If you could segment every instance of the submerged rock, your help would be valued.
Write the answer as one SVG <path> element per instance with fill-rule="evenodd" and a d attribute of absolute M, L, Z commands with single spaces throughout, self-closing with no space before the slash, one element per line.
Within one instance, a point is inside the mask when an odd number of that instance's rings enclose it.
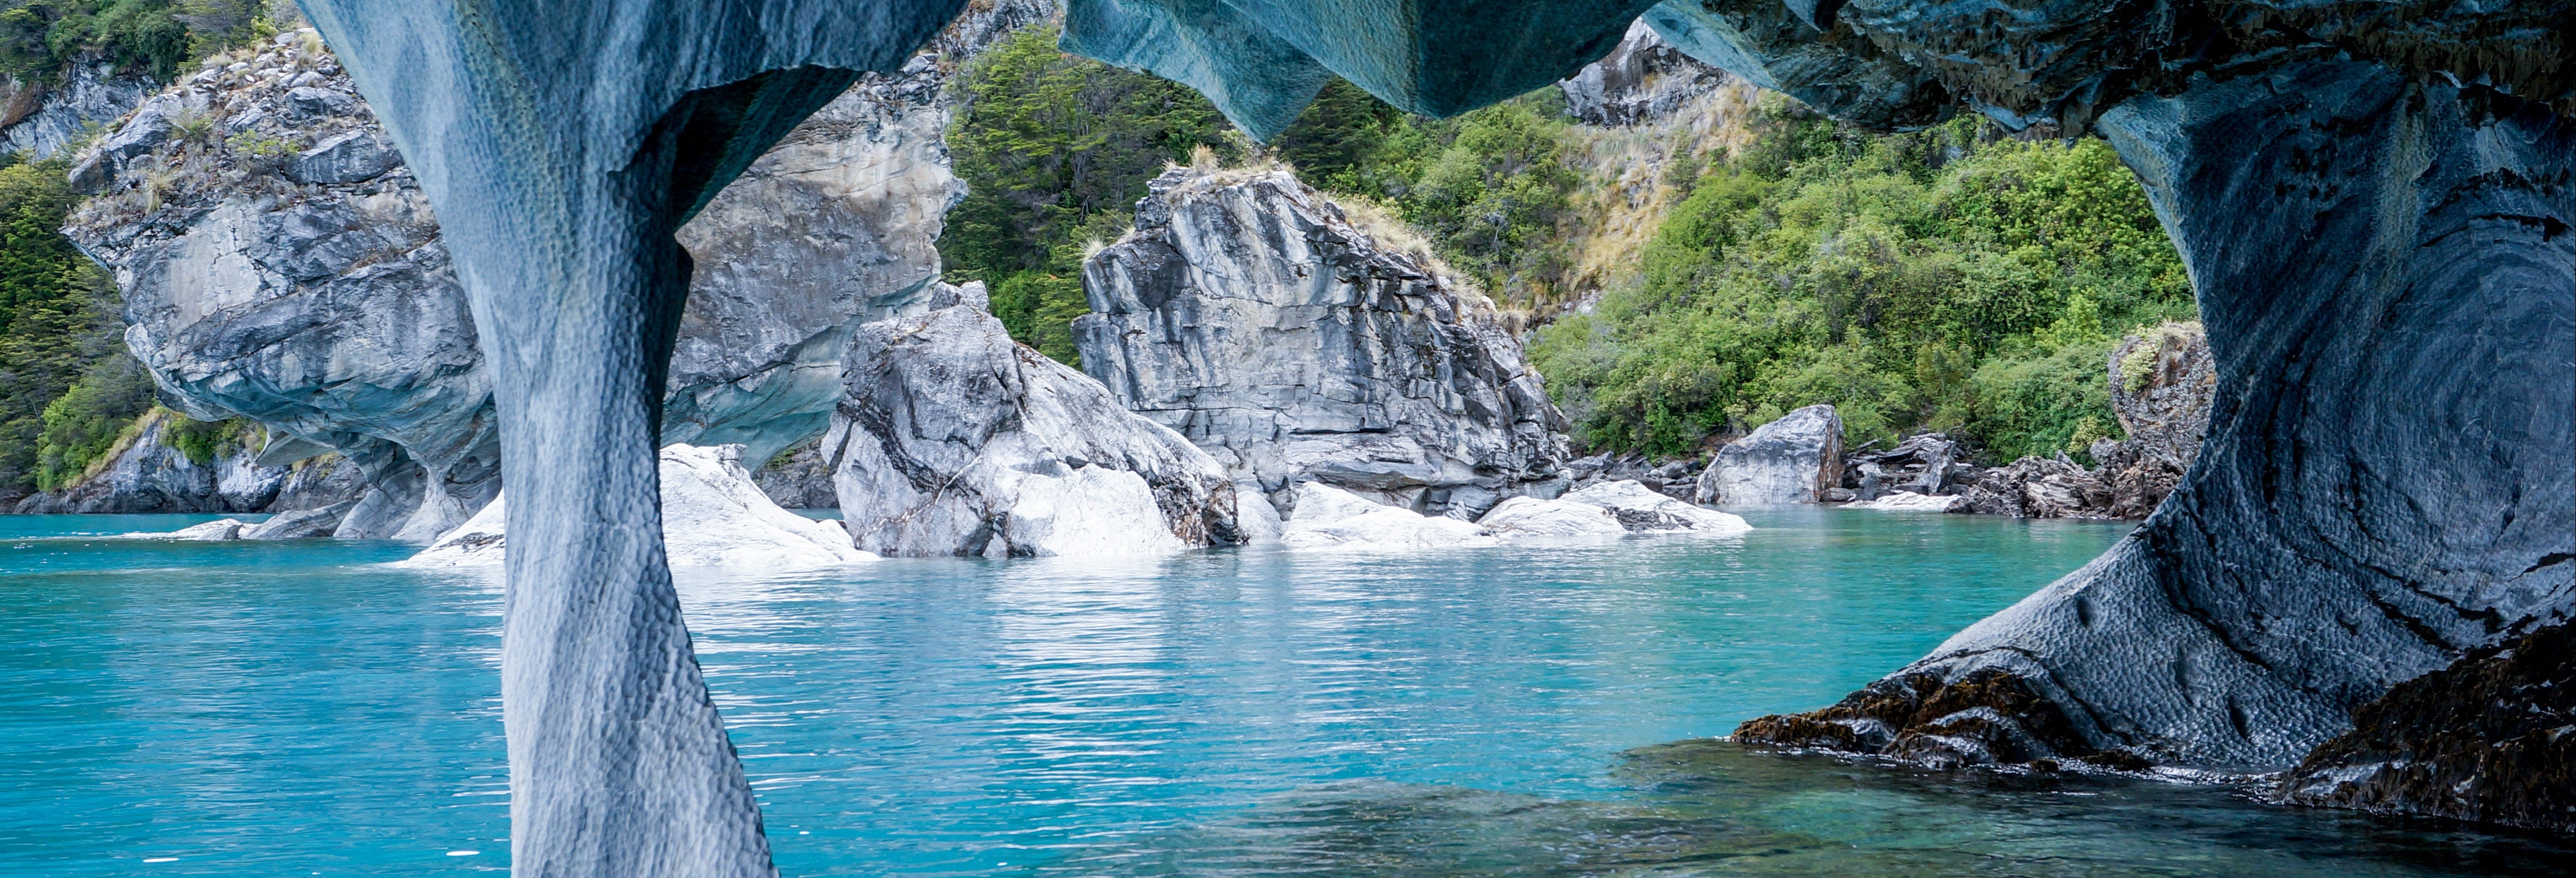
<path fill-rule="evenodd" d="M 1236 488 L 1215 460 L 1168 428 L 1129 412 L 1099 383 L 1012 340 L 999 321 L 971 302 L 862 327 L 849 349 L 846 391 L 820 448 L 834 461 L 840 507 L 858 546 L 882 554 L 912 556 L 982 555 L 987 557 L 1146 554 L 1239 542 Z"/>
<path fill-rule="evenodd" d="M 1703 504 L 1771 504 L 1823 502 L 1842 481 L 1842 423 L 1832 405 L 1815 405 L 1797 409 L 1722 447 L 1700 478 L 1694 500 Z"/>
<path fill-rule="evenodd" d="M 1129 409 L 1172 428 L 1215 456 L 1233 477 L 1275 492 L 1310 479 L 1418 509 L 1471 519 L 1508 495 L 1549 491 L 1564 455 L 1564 423 L 1492 303 L 1440 274 L 1437 265 L 1356 223 L 1341 208 L 1282 169 L 1205 172 L 1178 167 L 1153 181 L 1130 234 L 1085 261 L 1084 284 L 1093 311 L 1072 324 L 1083 367 Z"/>
<path fill-rule="evenodd" d="M 836 522 L 807 519 L 782 509 L 761 492 L 741 463 L 742 446 L 670 445 L 660 452 L 663 540 L 670 566 L 784 571 L 867 562 L 876 556 L 852 547 L 846 532 Z M 429 547 L 396 566 L 423 568 L 498 566 L 504 562 L 506 506 L 498 496 L 471 519 L 432 542 Z"/>

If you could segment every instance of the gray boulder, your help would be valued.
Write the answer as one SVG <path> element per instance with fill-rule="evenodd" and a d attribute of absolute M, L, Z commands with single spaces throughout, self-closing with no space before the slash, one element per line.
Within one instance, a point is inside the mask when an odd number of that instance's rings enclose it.
<path fill-rule="evenodd" d="M 1146 554 L 1244 541 L 1236 525 L 1236 492 L 1219 463 L 1170 429 L 1126 411 L 1101 384 L 1010 339 L 999 320 L 970 304 L 862 326 L 851 347 L 846 392 L 821 447 L 836 462 L 835 479 L 845 523 L 859 548 L 885 555 L 1018 557 L 1060 555 Z"/>
<path fill-rule="evenodd" d="M 1235 478 L 1275 492 L 1310 479 L 1412 509 L 1472 519 L 1503 498 L 1551 486 L 1565 455 L 1564 418 L 1546 397 L 1518 342 L 1490 301 L 1447 278 L 1425 252 L 1382 229 L 1367 228 L 1283 169 L 1208 172 L 1178 167 L 1153 181 L 1130 234 L 1086 260 L 1083 279 L 1093 312 L 1075 319 L 1073 332 L 1085 371 L 1109 388 L 1127 408 L 1180 432 L 1221 461 Z"/>
<path fill-rule="evenodd" d="M 157 407 L 138 419 L 127 436 L 78 480 L 55 491 L 33 495 L 20 500 L 11 511 L 22 514 L 253 513 L 302 509 L 354 500 L 366 490 L 358 467 L 339 454 L 298 455 L 272 463 L 262 452 L 293 442 L 289 437 L 254 426 L 227 425 L 205 461 L 194 460 L 172 442 L 171 432 L 180 421 L 175 412 Z"/>
<path fill-rule="evenodd" d="M 1794 410 L 1720 449 L 1711 463 L 1702 473 L 1693 499 L 1700 504 L 1749 504 L 1822 503 L 1842 481 L 1842 425 L 1834 406 L 1821 404 Z"/>

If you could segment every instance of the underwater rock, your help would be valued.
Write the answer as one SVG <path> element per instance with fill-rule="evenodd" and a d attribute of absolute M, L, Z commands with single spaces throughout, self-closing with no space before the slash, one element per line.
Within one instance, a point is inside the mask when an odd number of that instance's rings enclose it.
<path fill-rule="evenodd" d="M 2561 623 L 2506 643 L 2474 651 L 2449 667 L 2403 683 L 2354 712 L 2354 728 L 2316 748 L 2282 779 L 2276 798 L 2289 803 L 2484 821 L 2576 833 L 2576 627 Z"/>
<path fill-rule="evenodd" d="M 1702 504 L 1771 504 L 1824 502 L 1829 491 L 1842 483 L 1842 423 L 1832 405 L 1815 405 L 1797 409 L 1722 447 L 1700 477 L 1693 500 Z"/>
<path fill-rule="evenodd" d="M 1236 488 L 1214 459 L 1168 428 L 1129 412 L 1101 384 L 1010 339 L 1001 322 L 973 304 L 959 304 L 920 316 L 870 323 L 855 334 L 848 357 L 847 390 L 820 448 L 834 462 L 840 507 L 858 547 L 889 555 L 1006 557 L 1153 554 L 1239 541 Z"/>
<path fill-rule="evenodd" d="M 1131 410 L 1171 428 L 1214 455 L 1234 477 L 1276 492 L 1297 481 L 1314 480 L 1428 511 L 1472 518 L 1505 496 L 1526 492 L 1552 478 L 1565 454 L 1564 421 L 1491 302 L 1441 275 L 1430 259 L 1364 227 L 1284 169 L 1203 171 L 1177 167 L 1156 179 L 1138 208 L 1135 230 L 1085 261 L 1083 283 L 1093 311 L 1074 320 L 1073 332 L 1084 368 Z"/>
<path fill-rule="evenodd" d="M 836 522 L 807 519 L 777 506 L 755 484 L 741 464 L 742 446 L 670 445 L 659 453 L 664 540 L 671 567 L 721 567 L 731 570 L 787 571 L 863 563 L 876 557 L 852 547 L 846 533 Z M 496 566 L 504 562 L 506 506 L 499 497 L 483 510 L 398 566 L 422 568 Z"/>

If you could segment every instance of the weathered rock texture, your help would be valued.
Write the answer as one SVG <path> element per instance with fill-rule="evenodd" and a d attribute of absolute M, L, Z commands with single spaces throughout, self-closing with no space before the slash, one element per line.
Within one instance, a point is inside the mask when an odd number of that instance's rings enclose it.
<path fill-rule="evenodd" d="M 1591 126 L 1609 127 L 1633 125 L 1669 117 L 1700 97 L 1720 89 L 1733 80 L 1730 74 L 1688 56 L 1665 41 L 1642 19 L 1634 23 L 1611 53 L 1558 83 L 1568 114 Z"/>
<path fill-rule="evenodd" d="M 303 452 L 283 448 L 296 440 L 255 427 L 219 438 L 204 462 L 195 461 L 169 440 L 177 419 L 172 411 L 157 408 L 143 416 L 79 481 L 59 491 L 29 496 L 11 510 L 20 514 L 154 513 L 270 513 L 334 507 L 344 510 L 365 493 L 367 486 L 360 468 L 341 455 L 326 453 L 281 463 L 263 463 L 263 453 L 273 447 L 299 457 Z"/>
<path fill-rule="evenodd" d="M 1178 167 L 1154 181 L 1138 208 L 1134 231 L 1085 262 L 1084 284 L 1093 312 L 1076 319 L 1073 330 L 1084 368 L 1132 410 L 1172 428 L 1215 455 L 1234 477 L 1276 493 L 1298 480 L 1317 480 L 1411 508 L 1471 519 L 1502 499 L 1553 480 L 1564 456 L 1563 422 L 1491 302 L 1439 273 L 1436 264 L 1356 225 L 1335 205 L 1282 169 L 1206 173 Z"/>
<path fill-rule="evenodd" d="M 300 6 L 348 66 L 434 207 L 484 351 L 498 421 L 509 540 L 501 677 L 511 773 L 511 864 L 519 873 L 564 876 L 773 876 L 757 806 L 698 671 L 664 557 L 655 473 L 661 410 L 693 262 L 673 235 L 721 189 L 806 117 L 843 93 L 863 70 L 896 71 L 961 8 L 957 0 L 764 0 L 717 4 L 608 0 L 378 3 L 374 0 L 305 0 Z"/>
<path fill-rule="evenodd" d="M 1698 480 L 1694 501 L 1705 504 L 1771 504 L 1824 502 L 1843 481 L 1842 424 L 1833 405 L 1814 405 L 1795 410 L 1722 447 Z"/>
<path fill-rule="evenodd" d="M 101 60 L 83 60 L 65 66 L 58 82 L 28 82 L 0 74 L 0 153 L 16 153 L 29 160 L 48 159 L 85 134 L 91 124 L 106 124 L 134 110 L 143 100 L 159 90 L 159 85 L 140 75 L 119 75 L 112 64 Z"/>
<path fill-rule="evenodd" d="M 2282 801 L 2397 813 L 2483 820 L 2576 833 L 2576 628 L 2561 624 L 2501 645 L 2477 650 L 2447 668 L 2401 684 L 2354 712 L 2354 728 L 2315 749 L 2283 779 L 2278 795 Z"/>
<path fill-rule="evenodd" d="M 1960 493 L 1961 501 L 1948 509 L 1955 512 L 2030 518 L 2107 518 L 2115 497 L 2098 472 L 2086 469 L 2062 453 L 2052 458 L 2026 457 L 2005 465 L 1981 470 Z"/>
<path fill-rule="evenodd" d="M 839 523 L 802 518 L 776 505 L 760 490 L 742 464 L 743 445 L 703 447 L 674 444 L 661 449 L 659 472 L 665 546 L 672 566 L 722 568 L 737 571 L 790 571 L 875 561 L 874 555 L 855 549 Z M 419 553 L 396 565 L 419 568 L 496 567 L 503 565 L 507 546 L 504 497 L 497 497 L 471 519 L 437 538 Z"/>
<path fill-rule="evenodd" d="M 1902 674 L 1951 686 L 1987 674 L 2010 674 L 2060 712 L 2086 746 L 2187 763 L 2283 768 L 2350 726 L 2354 709 L 2469 652 L 2566 620 L 2576 599 L 2576 537 L 2571 393 L 2576 393 L 2576 193 L 2576 125 L 2544 103 L 2564 95 L 2541 87 L 2561 70 L 2492 69 L 2453 85 L 2434 68 L 2460 56 L 2413 62 L 2378 54 L 2364 41 L 2337 45 L 2350 59 L 2299 49 L 2154 93 L 2102 100 L 2098 126 L 2139 172 L 2194 275 L 2217 378 L 2208 436 L 2185 482 L 2135 534 L 2093 564 L 1955 637 Z M 2028 113 L 2090 114 L 2082 103 L 2002 101 Z M 2109 16 L 2106 33 L 2161 40 L 2136 17 Z M 1886 33 L 1902 43 L 1945 16 Z M 2446 19 L 2436 16 L 2394 28 L 2392 40 Z M 2367 15 L 2304 6 L 2298 16 Z"/>
<path fill-rule="evenodd" d="M 466 301 L 424 194 L 336 59 L 288 34 L 236 70 L 213 65 L 151 101 L 89 154 L 74 175 L 99 192 L 66 229 L 90 254 L 116 269 L 128 306 L 129 344 L 165 388 L 203 418 L 245 416 L 362 461 L 381 490 L 342 535 L 427 540 L 470 515 L 498 490 L 498 443 L 489 378 Z M 899 313 L 918 313 L 940 267 L 934 246 L 945 210 L 964 194 L 940 141 L 949 115 L 941 89 L 960 58 L 1051 11 L 1042 0 L 983 5 L 894 75 L 868 75 L 790 132 L 678 233 L 698 263 L 670 367 L 662 426 L 664 442 L 745 444 L 756 460 L 821 434 L 840 391 L 840 357 L 856 325 Z"/>
<path fill-rule="evenodd" d="M 1950 495 L 1961 480 L 1972 480 L 1973 469 L 1962 461 L 1966 455 L 1960 445 L 1941 433 L 1927 433 L 1905 438 L 1893 448 L 1879 451 L 1866 451 L 1876 440 L 1846 454 L 1842 475 L 1844 487 L 1852 493 L 1852 499 L 1866 502 L 1899 493 L 1921 496 Z"/>
<path fill-rule="evenodd" d="M 847 393 L 820 448 L 835 464 L 835 478 L 846 525 L 860 548 L 888 555 L 1001 557 L 1143 554 L 1243 541 L 1236 524 L 1236 492 L 1219 463 L 1172 430 L 1126 411 L 1101 384 L 1010 339 L 1000 322 L 971 301 L 919 316 L 872 323 L 859 330 L 848 356 Z"/>

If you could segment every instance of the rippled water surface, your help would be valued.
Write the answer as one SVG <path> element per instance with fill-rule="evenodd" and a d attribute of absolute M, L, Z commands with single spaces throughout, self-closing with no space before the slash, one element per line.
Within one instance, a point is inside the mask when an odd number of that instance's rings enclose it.
<path fill-rule="evenodd" d="M 2544 840 L 2253 804 L 2228 788 L 1970 773 L 1950 775 L 1747 753 L 1704 739 L 1758 714 L 1823 705 L 2097 554 L 2127 530 L 2120 525 L 1802 510 L 1747 513 L 1761 530 L 1737 540 L 1641 539 L 1584 547 L 1487 549 L 1409 558 L 1222 551 L 1154 561 L 894 561 L 829 573 L 750 579 L 684 571 L 680 587 L 703 663 L 760 797 L 781 871 L 804 875 L 1517 875 L 1660 874 L 1867 875 L 2544 874 L 2571 853 Z M 117 540 L 98 535 L 175 528 L 207 517 L 0 517 L 0 873 L 43 875 L 443 875 L 507 869 L 508 832 L 497 674 L 500 592 L 495 578 L 382 569 L 411 548 L 373 543 L 221 544 Z"/>

